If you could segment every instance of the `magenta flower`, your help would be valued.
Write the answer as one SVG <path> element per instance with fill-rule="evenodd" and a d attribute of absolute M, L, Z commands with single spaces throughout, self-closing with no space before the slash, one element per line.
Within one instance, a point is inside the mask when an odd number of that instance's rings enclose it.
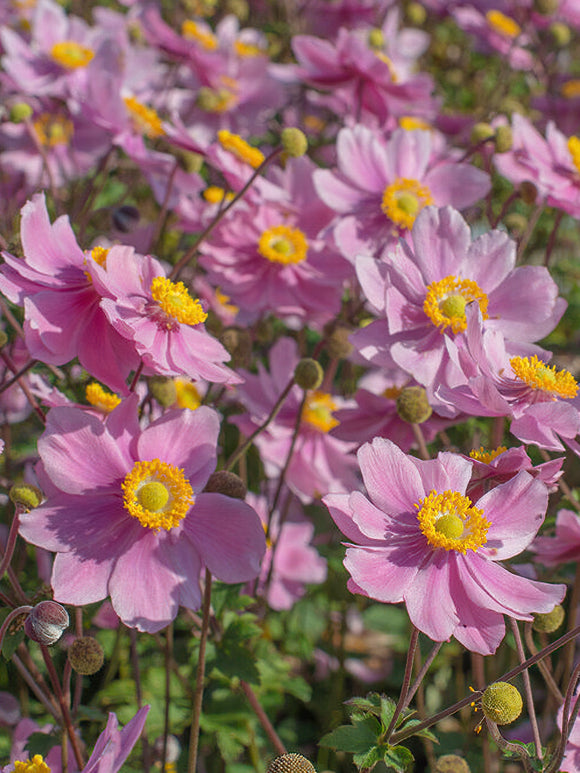
<path fill-rule="evenodd" d="M 568 737 L 563 758 L 559 766 L 560 773 L 577 773 L 580 769 L 580 719 L 577 717 L 571 730 Z M 561 706 L 557 715 L 557 723 L 561 731 L 562 726 L 563 712 L 563 706 Z M 576 701 L 580 699 L 578 696 L 572 701 L 570 708 L 570 713 L 573 711 Z"/>
<path fill-rule="evenodd" d="M 3 252 L 4 264 L 0 269 L 0 290 L 13 302 L 25 307 L 24 327 L 26 344 L 32 357 L 44 362 L 59 365 L 67 363 L 76 357 L 91 375 L 113 389 L 126 391 L 126 380 L 130 372 L 138 367 L 139 358 L 132 345 L 110 325 L 100 306 L 101 297 L 92 278 L 104 270 L 99 264 L 107 254 L 105 250 L 96 249 L 87 254 L 79 247 L 68 218 L 64 216 L 50 223 L 43 194 L 38 194 L 22 208 L 21 235 L 24 259 Z M 114 246 L 109 252 L 109 256 L 116 256 L 124 262 L 138 259 L 130 247 Z"/>
<path fill-rule="evenodd" d="M 419 212 L 428 205 L 466 207 L 486 195 L 490 187 L 489 175 L 469 164 L 456 162 L 437 147 L 430 131 L 397 129 L 386 142 L 383 134 L 359 124 L 351 128 L 343 128 L 339 133 L 337 141 L 338 171 L 320 170 L 315 173 L 315 183 L 320 198 L 341 216 L 334 230 L 337 243 L 343 254 L 351 261 L 361 252 L 378 256 L 387 245 L 393 245 L 399 235 L 411 229 Z"/>
<path fill-rule="evenodd" d="M 459 212 L 449 207 L 426 207 L 418 216 L 410 236 L 387 253 L 382 264 L 364 256 L 357 260 L 357 273 L 364 292 L 382 317 L 354 334 L 351 340 L 364 358 L 378 366 L 393 360 L 427 388 L 435 383 L 450 383 L 446 339 L 462 339 L 467 328 L 466 309 L 471 305 L 478 306 L 482 314 L 485 328 L 499 331 L 508 341 L 526 345 L 551 333 L 564 311 L 567 302 L 558 297 L 558 289 L 546 268 L 538 266 L 515 267 L 515 244 L 504 231 L 493 230 L 472 241 L 469 227 Z"/>
<path fill-rule="evenodd" d="M 535 553 L 535 559 L 546 566 L 556 566 L 567 563 L 580 561 L 580 518 L 576 512 L 566 509 L 560 509 L 556 518 L 556 530 L 554 536 L 538 536 L 530 546 L 530 550 Z"/>
<path fill-rule="evenodd" d="M 182 282 L 173 282 L 166 277 L 162 265 L 153 257 L 145 256 L 142 261 L 129 263 L 111 252 L 107 257 L 107 268 L 101 279 L 101 290 L 110 296 L 102 299 L 101 306 L 109 322 L 134 348 L 143 361 L 147 372 L 169 376 L 184 376 L 221 383 L 238 383 L 241 379 L 223 363 L 231 357 L 219 341 L 206 332 L 203 324 L 207 316 L 199 301 L 193 298 Z"/>
<path fill-rule="evenodd" d="M 255 511 L 246 504 L 217 493 L 202 493 L 206 482 L 215 466 L 219 419 L 217 413 L 206 407 L 190 410 L 171 410 L 140 432 L 136 407 L 136 395 L 126 399 L 104 420 L 75 407 L 54 408 L 49 412 L 46 429 L 38 444 L 41 461 L 37 474 L 48 499 L 21 519 L 21 533 L 27 541 L 57 553 L 51 575 L 55 598 L 65 604 L 84 605 L 110 597 L 115 611 L 126 624 L 151 633 L 161 629 L 175 617 L 180 605 L 197 610 L 201 602 L 199 579 L 203 565 L 224 582 L 244 582 L 257 576 L 265 547 L 264 533 Z"/>
<path fill-rule="evenodd" d="M 360 493 L 327 495 L 323 500 L 339 528 L 350 541 L 344 563 L 351 576 L 348 586 L 351 591 L 388 603 L 405 602 L 412 623 L 436 642 L 454 637 L 470 650 L 484 654 L 494 653 L 505 633 L 504 615 L 531 621 L 533 612 L 549 612 L 564 596 L 566 588 L 529 580 L 509 572 L 498 562 L 516 555 L 530 544 L 543 520 L 548 498 L 546 486 L 523 471 L 473 503 L 465 494 L 472 472 L 472 463 L 457 455 L 441 452 L 435 460 L 426 462 L 406 455 L 392 442 L 378 438 L 359 449 L 358 458 L 369 498 Z"/>

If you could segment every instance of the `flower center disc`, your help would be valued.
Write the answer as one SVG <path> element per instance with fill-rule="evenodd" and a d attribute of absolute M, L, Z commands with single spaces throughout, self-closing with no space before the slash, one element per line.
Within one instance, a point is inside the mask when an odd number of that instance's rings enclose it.
<path fill-rule="evenodd" d="M 389 219 L 402 228 L 411 229 L 418 214 L 424 207 L 435 203 L 428 187 L 420 184 L 416 179 L 398 178 L 384 190 L 381 209 Z"/>
<path fill-rule="evenodd" d="M 85 392 L 85 396 L 88 403 L 103 413 L 107 414 L 120 404 L 121 399 L 115 394 L 105 391 L 101 385 L 95 382 L 92 382 L 87 385 Z"/>
<path fill-rule="evenodd" d="M 74 41 L 62 41 L 52 45 L 51 54 L 53 60 L 63 67 L 70 69 L 75 69 L 87 66 L 94 57 L 94 52 L 89 48 L 85 47 Z"/>
<path fill-rule="evenodd" d="M 302 416 L 302 420 L 318 430 L 326 433 L 339 424 L 339 421 L 331 414 L 337 407 L 330 394 L 319 391 L 314 391 L 308 395 L 303 409 Z"/>
<path fill-rule="evenodd" d="M 520 26 L 515 21 L 498 10 L 492 10 L 487 11 L 486 18 L 489 25 L 494 31 L 510 39 L 516 38 L 522 31 Z"/>
<path fill-rule="evenodd" d="M 194 41 L 198 43 L 207 50 L 216 50 L 218 47 L 218 40 L 212 33 L 204 31 L 193 20 L 185 20 L 182 24 L 181 32 L 184 38 Z"/>
<path fill-rule="evenodd" d="M 207 318 L 207 314 L 203 310 L 200 301 L 191 297 L 183 282 L 174 283 L 165 277 L 155 277 L 152 282 L 151 289 L 152 296 L 164 313 L 173 321 L 194 326 L 204 322 Z"/>
<path fill-rule="evenodd" d="M 217 135 L 219 142 L 223 148 L 234 155 L 240 160 L 255 168 L 259 167 L 266 158 L 259 149 L 253 147 L 239 136 L 224 129 L 219 131 Z"/>
<path fill-rule="evenodd" d="M 296 264 L 306 259 L 308 247 L 308 242 L 305 236 L 301 230 L 283 225 L 279 225 L 266 230 L 262 234 L 259 240 L 258 246 L 258 250 L 262 256 L 272 262 L 279 263 L 285 265 L 292 264 Z"/>
<path fill-rule="evenodd" d="M 149 462 L 138 461 L 122 483 L 123 495 L 123 503 L 130 515 L 138 519 L 143 526 L 157 531 L 162 528 L 168 531 L 179 524 L 194 502 L 193 490 L 182 469 L 155 459 Z"/>
<path fill-rule="evenodd" d="M 24 761 L 14 761 L 14 773 L 51 773 L 51 768 L 44 762 L 43 758 L 40 754 L 35 754 L 32 759 Z"/>
<path fill-rule="evenodd" d="M 576 136 L 571 136 L 567 142 L 568 149 L 571 155 L 574 166 L 577 172 L 580 173 L 580 139 Z"/>
<path fill-rule="evenodd" d="M 150 138 L 155 138 L 164 135 L 165 131 L 163 128 L 162 121 L 157 112 L 152 108 L 146 106 L 133 97 L 124 97 L 123 101 L 131 117 L 135 130 Z"/>
<path fill-rule="evenodd" d="M 578 391 L 578 384 L 572 375 L 565 369 L 557 371 L 555 366 L 549 366 L 534 355 L 530 357 L 514 357 L 509 360 L 515 375 L 533 389 L 542 390 L 554 398 L 559 397 L 567 399 L 575 397 Z"/>
<path fill-rule="evenodd" d="M 426 314 L 435 326 L 443 333 L 447 327 L 451 327 L 453 333 L 464 332 L 467 326 L 465 311 L 467 304 L 472 302 L 477 301 L 484 320 L 488 318 L 487 310 L 488 302 L 487 296 L 473 280 L 465 280 L 451 275 L 441 280 L 433 282 L 428 286 L 423 308 Z"/>
<path fill-rule="evenodd" d="M 422 532 L 433 547 L 465 553 L 469 549 L 475 551 L 487 542 L 486 534 L 491 523 L 485 519 L 482 509 L 474 507 L 469 498 L 458 493 L 449 490 L 439 494 L 432 490 L 428 496 L 415 505 L 418 510 L 417 518 Z"/>
<path fill-rule="evenodd" d="M 495 449 L 488 451 L 485 450 L 481 445 L 479 449 L 470 450 L 469 457 L 482 463 L 489 464 L 501 454 L 507 451 L 507 447 L 503 446 L 499 446 Z"/>
<path fill-rule="evenodd" d="M 60 145 L 68 145 L 74 133 L 74 127 L 72 121 L 63 116 L 46 113 L 42 113 L 33 123 L 34 129 L 40 143 L 45 147 L 54 147 Z"/>

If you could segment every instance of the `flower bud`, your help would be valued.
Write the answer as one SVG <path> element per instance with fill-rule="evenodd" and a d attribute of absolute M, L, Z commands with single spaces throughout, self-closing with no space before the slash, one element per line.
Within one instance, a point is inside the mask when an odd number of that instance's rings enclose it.
<path fill-rule="evenodd" d="M 524 215 L 516 212 L 512 212 L 507 214 L 504 219 L 505 224 L 511 232 L 517 235 L 523 234 L 526 228 L 528 222 Z"/>
<path fill-rule="evenodd" d="M 470 773 L 470 769 L 468 763 L 464 758 L 454 754 L 442 755 L 437 759 L 435 767 L 435 773 Z"/>
<path fill-rule="evenodd" d="M 540 613 L 534 614 L 534 618 L 532 626 L 534 631 L 546 633 L 551 633 L 557 630 L 562 624 L 565 617 L 565 611 L 561 604 L 557 604 L 551 612 L 547 613 Z"/>
<path fill-rule="evenodd" d="M 77 638 L 70 646 L 67 653 L 72 667 L 76 672 L 82 675 L 91 675 L 95 673 L 102 667 L 104 660 L 104 653 L 102 648 L 98 641 L 93 637 L 88 636 Z"/>
<path fill-rule="evenodd" d="M 488 123 L 482 122 L 478 122 L 472 127 L 470 140 L 474 144 L 478 144 L 486 140 L 492 140 L 495 136 L 495 128 Z"/>
<path fill-rule="evenodd" d="M 303 358 L 297 364 L 294 371 L 294 380 L 303 390 L 318 389 L 322 383 L 324 372 L 320 364 L 312 358 Z"/>
<path fill-rule="evenodd" d="M 173 735 L 168 735 L 166 745 L 166 756 L 167 770 L 169 770 L 169 765 L 177 762 L 181 752 L 181 745 L 177 737 Z M 159 736 L 154 742 L 153 749 L 155 756 L 161 759 L 165 740 L 163 736 Z"/>
<path fill-rule="evenodd" d="M 24 484 L 13 485 L 9 492 L 9 497 L 12 502 L 26 511 L 31 510 L 40 505 L 43 499 L 43 494 L 41 490 L 35 486 Z"/>
<path fill-rule="evenodd" d="M 12 105 L 9 114 L 9 120 L 14 123 L 21 123 L 28 119 L 32 116 L 33 112 L 32 107 L 28 103 L 24 102 L 19 102 Z"/>
<path fill-rule="evenodd" d="M 138 226 L 140 219 L 140 214 L 138 209 L 131 205 L 121 205 L 123 206 L 113 208 L 111 215 L 113 226 L 122 233 L 131 233 Z"/>
<path fill-rule="evenodd" d="M 2 330 L 0 330 L 0 349 L 5 347 L 7 343 L 8 343 L 9 339 L 7 334 Z"/>
<path fill-rule="evenodd" d="M 423 25 L 426 22 L 427 14 L 425 7 L 420 2 L 410 2 L 406 8 L 406 12 L 409 22 L 414 25 L 419 26 Z"/>
<path fill-rule="evenodd" d="M 551 15 L 555 13 L 558 9 L 560 4 L 560 0 L 534 0 L 534 10 L 543 15 Z"/>
<path fill-rule="evenodd" d="M 250 333 L 245 329 L 237 327 L 225 328 L 221 336 L 221 341 L 224 346 L 231 356 L 230 366 L 234 368 L 247 366 L 250 360 L 252 351 L 252 341 Z"/>
<path fill-rule="evenodd" d="M 248 19 L 249 15 L 249 6 L 247 0 L 226 0 L 226 12 L 235 15 L 240 21 L 244 22 Z"/>
<path fill-rule="evenodd" d="M 497 682 L 490 685 L 483 694 L 482 699 L 482 710 L 485 716 L 496 724 L 501 725 L 509 724 L 519 717 L 522 710 L 523 704 L 521 695 L 515 686 L 507 682 Z"/>
<path fill-rule="evenodd" d="M 567 46 L 570 42 L 572 35 L 570 28 L 565 24 L 561 22 L 554 22 L 549 26 L 549 31 L 556 45 L 561 48 Z"/>
<path fill-rule="evenodd" d="M 522 199 L 526 204 L 531 205 L 535 203 L 537 197 L 538 191 L 536 186 L 533 182 L 529 181 L 522 181 L 519 187 L 519 192 Z"/>
<path fill-rule="evenodd" d="M 496 152 L 501 154 L 511 150 L 513 143 L 513 136 L 511 127 L 507 125 L 502 125 L 497 127 L 495 134 L 495 142 Z"/>
<path fill-rule="evenodd" d="M 345 359 L 351 354 L 353 347 L 348 339 L 352 331 L 347 327 L 343 325 L 339 325 L 329 334 L 326 344 L 326 348 L 329 355 L 332 359 Z"/>
<path fill-rule="evenodd" d="M 384 35 L 382 29 L 374 27 L 370 30 L 368 36 L 368 42 L 369 46 L 373 49 L 382 49 L 385 44 L 385 40 Z"/>
<path fill-rule="evenodd" d="M 275 758 L 270 764 L 266 773 L 316 773 L 316 770 L 310 761 L 300 754 L 294 753 L 289 753 Z"/>
<path fill-rule="evenodd" d="M 244 500 L 247 492 L 245 485 L 239 476 L 232 472 L 225 470 L 219 470 L 211 474 L 203 491 L 210 493 L 219 493 L 234 498 Z"/>
<path fill-rule="evenodd" d="M 27 616 L 24 625 L 24 629 L 27 636 L 34 641 L 46 646 L 52 645 L 58 641 L 62 634 L 69 624 L 69 616 L 65 608 L 57 602 L 50 600 L 46 600 L 38 603 Z"/>
<path fill-rule="evenodd" d="M 432 413 L 432 409 L 428 401 L 426 391 L 422 386 L 412 386 L 403 388 L 397 398 L 396 403 L 396 409 L 399 416 L 402 420 L 411 423 L 420 424 L 428 420 Z"/>
<path fill-rule="evenodd" d="M 304 133 L 299 129 L 295 127 L 286 127 L 281 134 L 281 143 L 286 154 L 291 157 L 299 157 L 304 155 L 308 149 L 308 142 Z"/>
<path fill-rule="evenodd" d="M 149 392 L 153 397 L 162 407 L 166 408 L 174 405 L 177 400 L 177 392 L 175 383 L 172 378 L 161 376 L 153 376 L 148 381 Z"/>

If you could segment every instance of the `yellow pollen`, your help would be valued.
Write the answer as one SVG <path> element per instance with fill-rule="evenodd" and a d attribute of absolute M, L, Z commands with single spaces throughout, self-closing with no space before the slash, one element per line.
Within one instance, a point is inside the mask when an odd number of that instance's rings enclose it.
<path fill-rule="evenodd" d="M 571 373 L 564 369 L 557 371 L 555 366 L 549 366 L 534 355 L 530 357 L 514 357 L 510 359 L 510 364 L 516 377 L 523 381 L 533 389 L 542 390 L 554 399 L 558 397 L 567 399 L 576 397 L 578 390 L 578 385 Z"/>
<path fill-rule="evenodd" d="M 94 52 L 89 48 L 85 47 L 74 41 L 62 41 L 53 45 L 51 52 L 51 56 L 55 62 L 67 69 L 74 69 L 86 67 L 94 57 Z"/>
<path fill-rule="evenodd" d="M 218 140 L 224 149 L 231 153 L 240 160 L 255 168 L 259 167 L 265 159 L 263 153 L 258 149 L 253 147 L 238 135 L 232 133 L 227 130 L 220 130 L 218 133 Z"/>
<path fill-rule="evenodd" d="M 383 397 L 393 400 L 396 400 L 402 392 L 402 387 L 391 386 L 386 388 L 382 393 Z"/>
<path fill-rule="evenodd" d="M 133 97 L 125 97 L 123 100 L 127 109 L 129 112 L 134 126 L 137 131 L 150 138 L 155 138 L 165 134 L 160 117 L 154 109 L 146 106 Z"/>
<path fill-rule="evenodd" d="M 162 528 L 168 531 L 177 526 L 194 503 L 193 489 L 184 475 L 184 471 L 170 464 L 155 459 L 151 461 L 141 461 L 135 462 L 133 469 L 125 478 L 122 484 L 124 506 L 132 517 L 137 518 L 143 526 L 157 531 Z"/>
<path fill-rule="evenodd" d="M 37 137 L 41 145 L 45 147 L 53 147 L 59 145 L 68 145 L 74 133 L 74 128 L 71 120 L 63 116 L 46 113 L 42 113 L 33 123 L 34 129 Z"/>
<path fill-rule="evenodd" d="M 576 169 L 576 171 L 580 173 L 580 139 L 576 136 L 571 136 L 568 140 L 567 145 L 574 165 Z"/>
<path fill-rule="evenodd" d="M 176 402 L 179 408 L 187 408 L 191 410 L 197 409 L 201 404 L 201 397 L 197 389 L 193 383 L 184 379 L 176 378 L 174 381 L 177 397 Z"/>
<path fill-rule="evenodd" d="M 254 57 L 262 55 L 265 52 L 256 45 L 242 42 L 244 41 L 237 40 L 234 44 L 234 48 L 237 54 L 241 57 Z"/>
<path fill-rule="evenodd" d="M 432 547 L 458 551 L 465 554 L 468 549 L 475 551 L 487 542 L 486 535 L 491 523 L 485 519 L 483 510 L 473 506 L 471 500 L 458 492 L 448 490 L 440 494 L 433 490 L 415 506 L 418 511 L 417 516 L 421 530 Z"/>
<path fill-rule="evenodd" d="M 428 286 L 423 308 L 425 313 L 436 327 L 443 333 L 447 327 L 451 327 L 453 333 L 463 332 L 467 326 L 465 311 L 467 304 L 477 300 L 484 320 L 488 318 L 487 310 L 488 302 L 487 296 L 474 281 L 460 278 L 451 275 L 441 280 L 433 282 Z"/>
<path fill-rule="evenodd" d="M 220 113 L 224 112 L 232 108 L 238 101 L 237 89 L 222 88 L 218 90 L 207 87 L 203 87 L 199 89 L 198 100 L 198 105 L 204 110 L 209 112 Z"/>
<path fill-rule="evenodd" d="M 405 178 L 398 178 L 387 187 L 383 194 L 381 208 L 385 215 L 397 225 L 402 228 L 411 229 L 419 212 L 426 206 L 435 203 L 428 187 L 420 184 L 417 180 Z"/>
<path fill-rule="evenodd" d="M 411 116 L 403 116 L 399 118 L 399 124 L 400 128 L 408 131 L 420 129 L 421 130 L 432 130 L 432 125 L 428 122 L 422 119 Z"/>
<path fill-rule="evenodd" d="M 325 123 L 324 120 L 317 116 L 313 115 L 305 115 L 304 118 L 304 125 L 307 130 L 314 132 L 321 133 L 325 127 Z"/>
<path fill-rule="evenodd" d="M 183 37 L 189 40 L 195 41 L 207 50 L 216 50 L 218 47 L 218 40 L 211 32 L 205 31 L 197 24 L 191 20 L 187 20 L 183 22 L 181 30 Z"/>
<path fill-rule="evenodd" d="M 155 277 L 152 282 L 151 293 L 153 298 L 167 315 L 180 323 L 194 326 L 204 322 L 207 318 L 207 314 L 203 310 L 200 301 L 191 297 L 185 285 L 181 282 L 175 283 L 164 277 Z"/>
<path fill-rule="evenodd" d="M 116 394 L 105 391 L 101 385 L 95 382 L 92 382 L 87 385 L 85 392 L 85 396 L 88 403 L 96 408 L 100 411 L 106 414 L 110 413 L 116 406 L 120 404 L 121 400 Z"/>
<path fill-rule="evenodd" d="M 215 291 L 215 298 L 218 303 L 222 308 L 225 311 L 235 315 L 239 312 L 239 307 L 232 303 L 230 303 L 230 296 L 224 294 L 218 287 Z"/>
<path fill-rule="evenodd" d="M 560 92 L 563 97 L 567 99 L 572 99 L 580 97 L 580 79 L 573 79 L 564 83 L 561 87 Z"/>
<path fill-rule="evenodd" d="M 208 186 L 203 192 L 202 194 L 204 198 L 208 203 L 219 204 L 223 201 L 227 203 L 232 200 L 234 196 L 233 192 L 226 192 L 223 188 L 216 186 Z"/>
<path fill-rule="evenodd" d="M 308 396 L 304 405 L 302 416 L 302 420 L 318 430 L 326 433 L 339 424 L 339 421 L 331 414 L 337 407 L 330 394 L 319 391 L 313 391 Z"/>
<path fill-rule="evenodd" d="M 511 38 L 516 38 L 522 31 L 520 26 L 515 21 L 498 10 L 489 10 L 486 14 L 486 18 L 489 25 L 493 30 L 506 37 Z"/>
<path fill-rule="evenodd" d="M 95 246 L 91 251 L 90 256 L 97 264 L 103 268 L 106 268 L 106 260 L 109 250 L 110 249 L 99 246 Z"/>
<path fill-rule="evenodd" d="M 507 450 L 507 448 L 503 446 L 500 446 L 490 451 L 485 451 L 482 445 L 480 448 L 470 451 L 469 455 L 472 459 L 488 464 L 496 458 Z"/>
<path fill-rule="evenodd" d="M 375 54 L 382 62 L 386 64 L 389 70 L 391 76 L 391 80 L 394 84 L 398 82 L 398 77 L 393 64 L 392 60 L 385 54 L 381 51 L 376 51 Z"/>
<path fill-rule="evenodd" d="M 298 229 L 283 225 L 278 225 L 264 231 L 260 237 L 258 245 L 258 250 L 262 256 L 272 262 L 286 265 L 291 264 L 296 264 L 306 259 L 308 248 L 308 242 L 302 231 Z"/>
<path fill-rule="evenodd" d="M 14 773 L 51 773 L 51 768 L 44 762 L 43 758 L 40 754 L 35 754 L 32 759 L 24 761 L 14 761 Z"/>

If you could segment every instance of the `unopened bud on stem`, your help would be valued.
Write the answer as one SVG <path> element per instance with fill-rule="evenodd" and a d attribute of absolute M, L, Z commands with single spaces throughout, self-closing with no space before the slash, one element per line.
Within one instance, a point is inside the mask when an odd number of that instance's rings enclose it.
<path fill-rule="evenodd" d="M 50 600 L 46 600 L 38 603 L 30 612 L 24 624 L 24 629 L 27 636 L 34 641 L 45 646 L 49 646 L 57 642 L 69 624 L 69 616 L 65 608 L 57 602 Z"/>

